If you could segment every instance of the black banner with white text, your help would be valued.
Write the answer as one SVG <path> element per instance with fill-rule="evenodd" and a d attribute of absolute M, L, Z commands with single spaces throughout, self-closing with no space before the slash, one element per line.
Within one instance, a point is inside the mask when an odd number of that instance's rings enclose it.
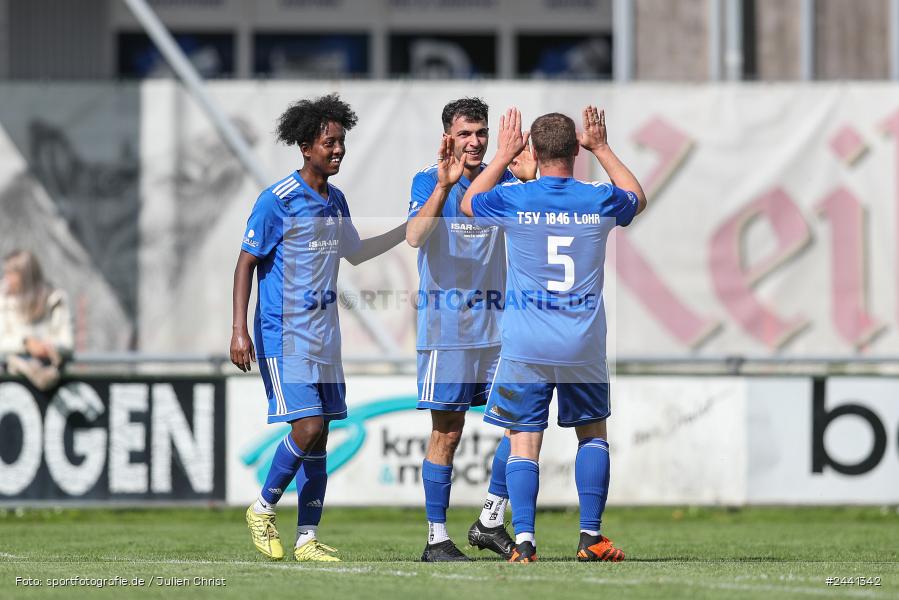
<path fill-rule="evenodd" d="M 0 378 L 0 500 L 29 500 L 90 501 L 223 500 L 225 491 L 225 407 L 224 378 L 157 378 L 147 377 L 129 378 L 87 377 L 66 381 L 52 394 L 41 393 L 20 380 Z"/>

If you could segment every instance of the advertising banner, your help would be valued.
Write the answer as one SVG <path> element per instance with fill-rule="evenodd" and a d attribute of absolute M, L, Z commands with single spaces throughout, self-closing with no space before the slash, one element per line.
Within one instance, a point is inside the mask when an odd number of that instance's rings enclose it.
<path fill-rule="evenodd" d="M 749 468 L 746 500 L 750 503 L 849 504 L 899 503 L 899 378 L 832 377 L 827 379 L 791 378 L 749 380 L 748 393 Z"/>
<path fill-rule="evenodd" d="M 609 501 L 614 504 L 716 503 L 739 504 L 745 498 L 745 382 L 739 379 L 629 378 L 613 380 L 613 411 L 608 423 L 612 463 L 612 483 Z M 422 506 L 423 494 L 420 473 L 431 430 L 430 412 L 416 410 L 416 386 L 413 377 L 350 377 L 347 382 L 348 420 L 332 422 L 328 448 L 328 503 L 332 505 Z M 266 425 L 266 404 L 261 380 L 255 377 L 234 377 L 228 381 L 228 504 L 249 504 L 258 493 L 276 446 L 290 429 L 285 425 Z M 482 422 L 483 408 L 470 411 L 454 464 L 453 505 L 480 506 L 486 493 L 494 450 L 504 431 Z M 554 401 L 542 449 L 540 468 L 540 506 L 576 506 L 577 492 L 574 483 L 574 464 L 577 442 L 574 430 L 557 427 Z M 296 503 L 296 494 L 287 493 L 281 503 Z"/>
<path fill-rule="evenodd" d="M 608 422 L 612 472 L 609 502 L 613 505 L 666 504 L 738 505 L 749 504 L 893 504 L 899 501 L 899 378 L 631 377 L 612 378 L 612 415 Z M 275 448 L 290 427 L 266 424 L 264 388 L 257 375 L 227 378 L 84 378 L 68 381 L 49 397 L 14 379 L 0 379 L 0 504 L 43 501 L 144 503 L 158 501 L 224 501 L 232 505 L 249 504 L 258 493 Z M 328 504 L 350 506 L 422 506 L 421 464 L 426 454 L 431 424 L 429 412 L 416 410 L 416 386 L 412 376 L 355 376 L 347 381 L 349 419 L 332 422 L 328 448 Z M 479 506 L 484 499 L 494 452 L 503 431 L 482 421 L 483 409 L 470 410 L 454 465 L 453 506 Z M 578 499 L 574 484 L 575 432 L 557 426 L 553 408 L 541 455 L 540 506 L 576 506 Z M 293 486 L 281 502 L 295 505 Z"/>
<path fill-rule="evenodd" d="M 610 240 L 606 269 L 618 273 L 620 291 L 606 300 L 617 321 L 611 342 L 620 357 L 675 356 L 899 356 L 899 310 L 896 283 L 899 200 L 896 190 L 899 120 L 895 89 L 888 84 L 804 84 L 724 86 L 644 85 L 620 86 L 530 82 L 306 82 L 220 82 L 209 85 L 210 92 L 247 135 L 274 183 L 302 165 L 297 149 L 277 144 L 271 132 L 279 115 L 295 100 L 337 91 L 359 115 L 359 124 L 347 134 L 347 155 L 332 182 L 345 193 L 355 223 L 364 237 L 383 233 L 407 218 L 412 178 L 433 163 L 442 130 L 439 114 L 448 100 L 479 95 L 491 105 L 490 124 L 495 128 L 502 110 L 513 104 L 521 109 L 526 127 L 540 114 L 558 110 L 579 120 L 584 105 L 597 103 L 606 110 L 610 144 L 643 183 L 650 207 L 626 228 L 618 228 Z M 141 294 L 140 341 L 144 351 L 169 351 L 191 345 L 206 352 L 224 352 L 228 345 L 233 265 L 259 185 L 233 175 L 241 170 L 194 104 L 175 85 L 160 81 L 142 85 L 144 129 L 155 134 L 142 137 Z M 379 293 L 417 291 L 416 250 L 403 244 L 372 262 L 345 268 L 340 275 L 357 288 Z M 362 322 L 344 319 L 347 356 L 384 353 Z M 590 153 L 580 152 L 574 174 L 582 180 L 603 180 L 606 176 Z M 415 350 L 407 328 L 398 327 L 392 341 L 396 353 L 412 359 Z M 407 311 L 405 322 L 414 323 L 414 311 Z"/>
<path fill-rule="evenodd" d="M 225 443 L 224 380 L 220 378 L 91 378 L 67 381 L 50 397 L 14 379 L 0 379 L 0 503 L 44 500 L 63 502 L 123 501 L 130 504 L 154 501 L 223 500 L 225 491 Z"/>
<path fill-rule="evenodd" d="M 521 109 L 526 128 L 541 113 L 560 111 L 578 120 L 585 104 L 597 104 L 606 110 L 610 145 L 641 181 L 650 201 L 646 212 L 610 237 L 606 268 L 620 278 L 619 292 L 606 298 L 607 308 L 616 315 L 610 344 L 620 357 L 686 356 L 812 357 L 899 356 L 899 241 L 899 145 L 899 104 L 892 83 L 696 85 L 637 84 L 625 86 L 570 82 L 422 82 L 305 80 L 209 82 L 208 92 L 241 131 L 273 184 L 302 166 L 299 151 L 276 142 L 273 132 L 278 117 L 297 99 L 338 92 L 360 117 L 347 136 L 347 156 L 331 182 L 345 193 L 353 219 L 364 238 L 380 234 L 406 220 L 413 176 L 433 163 L 442 130 L 440 111 L 449 100 L 479 95 L 490 105 L 490 125 L 495 128 L 502 110 L 513 104 Z M 0 93 L 0 203 L 11 218 L 0 222 L 6 252 L 17 246 L 39 250 L 48 277 L 74 299 L 77 350 L 226 353 L 230 331 L 232 274 L 247 219 L 260 190 L 193 100 L 174 81 L 154 80 L 135 85 L 9 84 Z M 417 251 L 403 243 L 384 256 L 341 272 L 347 287 L 378 295 L 417 291 Z M 343 321 L 348 357 L 385 353 L 373 331 L 383 331 L 396 357 L 414 358 L 413 310 L 396 323 L 392 312 Z M 580 152 L 574 174 L 582 180 L 603 180 L 605 175 L 590 153 Z M 236 4 L 234 2 L 165 3 L 166 9 L 208 11 Z"/>
<path fill-rule="evenodd" d="M 421 466 L 426 453 L 431 427 L 430 412 L 416 410 L 417 394 L 415 378 L 407 377 L 350 377 L 347 382 L 348 420 L 331 422 L 328 447 L 328 503 L 336 505 L 382 505 L 419 506 L 422 497 Z M 266 425 L 266 402 L 262 382 L 258 377 L 235 377 L 228 380 L 228 449 L 227 453 L 228 483 L 227 499 L 230 504 L 248 504 L 255 498 L 266 475 L 275 449 L 290 429 L 286 424 Z M 465 505 L 480 505 L 486 492 L 493 452 L 503 433 L 500 429 L 482 422 L 483 409 L 468 414 L 462 441 L 457 451 L 454 471 L 453 502 Z M 296 504 L 295 487 L 292 483 L 282 500 L 283 504 Z"/>

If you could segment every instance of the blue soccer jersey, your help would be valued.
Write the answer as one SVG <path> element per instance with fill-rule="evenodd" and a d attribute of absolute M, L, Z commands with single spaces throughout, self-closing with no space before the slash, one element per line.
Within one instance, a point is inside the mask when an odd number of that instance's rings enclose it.
<path fill-rule="evenodd" d="M 606 320 L 602 296 L 605 249 L 608 234 L 615 225 L 628 225 L 636 213 L 638 202 L 636 195 L 604 183 L 585 183 L 572 178 L 543 177 L 527 183 L 507 183 L 472 198 L 472 211 L 479 223 L 500 225 L 507 237 L 509 267 L 504 304 L 502 331 L 502 357 L 521 362 L 557 365 L 589 365 L 605 361 Z"/>
<path fill-rule="evenodd" d="M 461 200 L 471 183 L 464 175 L 450 192 L 443 208 L 440 221 L 418 252 L 419 290 L 417 301 L 417 350 L 481 348 L 500 344 L 501 298 L 505 284 L 505 247 L 502 232 L 494 225 L 481 226 L 460 211 Z M 437 183 L 437 166 L 433 165 L 417 173 L 412 182 L 409 218 L 416 215 L 429 198 Z M 502 182 L 518 181 L 507 169 L 502 178 Z"/>
<path fill-rule="evenodd" d="M 259 196 L 252 210 L 241 248 L 260 259 L 257 269 L 258 292 L 254 323 L 254 333 L 257 357 L 297 356 L 324 363 L 339 363 L 341 342 L 337 304 L 337 281 L 340 258 L 355 253 L 362 243 L 351 219 L 346 199 L 340 190 L 329 184 L 329 195 L 327 200 L 307 185 L 295 170 L 291 175 L 266 189 Z"/>

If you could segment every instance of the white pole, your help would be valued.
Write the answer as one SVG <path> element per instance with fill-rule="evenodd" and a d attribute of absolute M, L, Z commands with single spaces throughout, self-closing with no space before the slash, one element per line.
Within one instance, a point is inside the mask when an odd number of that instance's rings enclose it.
<path fill-rule="evenodd" d="M 800 79 L 807 81 L 812 81 L 815 77 L 815 51 L 816 47 L 815 14 L 815 0 L 801 0 L 800 9 Z"/>
<path fill-rule="evenodd" d="M 890 0 L 890 13 L 889 17 L 890 21 L 889 27 L 890 35 L 890 72 L 892 80 L 899 80 L 899 0 Z"/>
<path fill-rule="evenodd" d="M 634 5 L 633 0 L 614 0 L 613 7 L 613 53 L 614 57 L 613 74 L 615 80 L 621 82 L 631 81 L 634 77 L 634 56 L 635 52 L 634 19 Z"/>
<path fill-rule="evenodd" d="M 256 159 L 245 140 L 227 117 L 210 98 L 203 85 L 202 79 L 176 42 L 171 34 L 145 0 L 123 0 L 136 17 L 168 63 L 191 95 L 211 121 L 227 144 L 260 187 L 264 187 L 272 183 L 262 167 Z"/>
<path fill-rule="evenodd" d="M 709 43 L 708 48 L 708 76 L 711 81 L 720 81 L 722 77 L 722 43 L 722 21 L 721 17 L 722 9 L 722 0 L 708 0 L 708 39 Z"/>
<path fill-rule="evenodd" d="M 726 43 L 725 64 L 728 81 L 740 81 L 743 77 L 743 9 L 742 0 L 728 0 L 726 15 Z"/>

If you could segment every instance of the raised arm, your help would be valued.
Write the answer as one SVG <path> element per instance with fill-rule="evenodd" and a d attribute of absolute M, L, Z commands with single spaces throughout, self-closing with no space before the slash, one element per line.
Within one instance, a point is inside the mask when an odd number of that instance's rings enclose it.
<path fill-rule="evenodd" d="M 435 227 L 441 214 L 447 198 L 452 188 L 460 179 L 464 169 L 464 161 L 456 157 L 454 151 L 455 139 L 451 136 L 444 134 L 442 138 L 438 152 L 438 181 L 426 202 L 418 212 L 408 220 L 405 232 L 405 239 L 410 246 L 417 248 L 423 245 Z"/>
<path fill-rule="evenodd" d="M 528 144 L 529 132 L 521 132 L 521 115 L 519 110 L 513 107 L 507 110 L 505 115 L 501 117 L 498 146 L 497 152 L 490 164 L 474 179 L 462 200 L 460 209 L 462 213 L 469 217 L 473 216 L 472 207 L 472 200 L 475 195 L 489 191 L 499 182 L 503 173 L 525 148 Z"/>
<path fill-rule="evenodd" d="M 242 371 L 247 372 L 251 370 L 251 362 L 255 362 L 255 353 L 252 341 L 247 326 L 247 317 L 248 305 L 252 284 L 252 277 L 258 263 L 257 257 L 241 249 L 234 274 L 233 291 L 233 307 L 232 334 L 230 346 L 230 356 L 232 363 Z"/>
<path fill-rule="evenodd" d="M 600 111 L 594 106 L 590 105 L 583 110 L 583 123 L 584 129 L 578 136 L 580 145 L 594 154 L 609 177 L 613 185 L 626 191 L 634 192 L 638 200 L 637 215 L 645 209 L 647 200 L 641 185 L 633 174 L 615 154 L 608 145 L 604 111 Z"/>

